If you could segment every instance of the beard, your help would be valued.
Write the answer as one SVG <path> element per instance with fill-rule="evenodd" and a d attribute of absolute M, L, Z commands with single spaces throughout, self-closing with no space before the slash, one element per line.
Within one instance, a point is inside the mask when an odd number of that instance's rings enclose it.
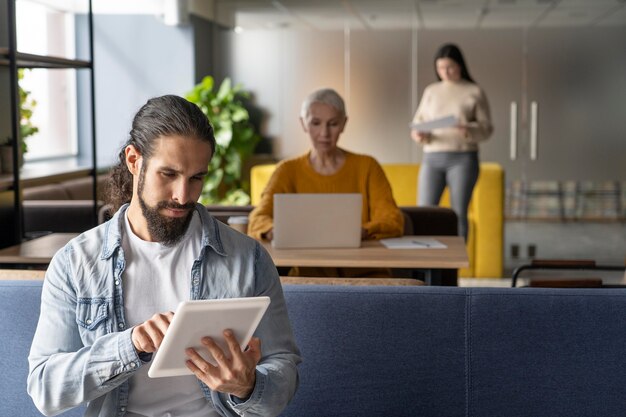
<path fill-rule="evenodd" d="M 143 215 L 147 222 L 148 230 L 152 239 L 166 246 L 173 246 L 179 242 L 186 232 L 193 214 L 194 203 L 190 203 L 182 205 L 171 201 L 160 201 L 153 207 L 148 206 L 143 197 L 143 193 L 145 177 L 143 166 L 139 177 L 138 192 L 138 199 Z M 159 210 L 168 208 L 177 209 L 188 209 L 189 213 L 183 217 L 170 217 L 160 214 Z"/>

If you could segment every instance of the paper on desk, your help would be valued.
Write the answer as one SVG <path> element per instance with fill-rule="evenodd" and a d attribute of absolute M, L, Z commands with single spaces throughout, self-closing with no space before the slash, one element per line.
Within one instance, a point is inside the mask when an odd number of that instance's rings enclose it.
<path fill-rule="evenodd" d="M 379 241 L 386 247 L 390 249 L 443 249 L 447 247 L 446 245 L 435 239 L 429 238 L 421 238 L 417 236 L 403 236 L 405 237 L 382 239 Z"/>
<path fill-rule="evenodd" d="M 423 132 L 429 132 L 435 129 L 442 128 L 450 127 L 458 125 L 459 121 L 454 115 L 450 115 L 444 117 L 420 123 L 411 123 L 410 126 L 412 130 Z"/>

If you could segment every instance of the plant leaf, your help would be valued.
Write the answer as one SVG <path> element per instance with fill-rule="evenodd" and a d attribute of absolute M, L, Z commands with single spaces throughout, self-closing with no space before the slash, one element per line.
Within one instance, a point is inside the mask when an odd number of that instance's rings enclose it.
<path fill-rule="evenodd" d="M 213 126 L 216 143 L 216 149 L 208 167 L 209 174 L 205 179 L 201 196 L 199 201 L 204 204 L 249 204 L 250 200 L 248 193 L 249 183 L 241 178 L 245 159 L 251 155 L 260 138 L 255 132 L 249 121 L 249 113 L 240 100 L 249 96 L 240 83 L 233 86 L 230 78 L 225 78 L 215 93 L 215 80 L 210 76 L 206 76 L 186 94 L 186 98 L 200 107 Z"/>

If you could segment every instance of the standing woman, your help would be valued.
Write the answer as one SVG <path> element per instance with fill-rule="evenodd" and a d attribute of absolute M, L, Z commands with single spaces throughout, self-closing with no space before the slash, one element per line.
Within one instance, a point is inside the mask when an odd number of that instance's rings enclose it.
<path fill-rule="evenodd" d="M 473 189 L 478 177 L 479 170 L 478 143 L 488 139 L 493 132 L 487 98 L 482 90 L 470 76 L 460 49 L 455 44 L 445 44 L 439 48 L 435 56 L 435 71 L 439 81 L 426 87 L 413 121 L 418 123 L 453 115 L 459 122 L 455 127 L 442 128 L 427 132 L 411 130 L 412 139 L 423 146 L 424 154 L 419 176 L 418 206 L 437 206 L 446 185 L 450 189 L 451 206 L 457 215 L 459 224 L 459 232 L 467 241 L 468 229 L 467 212 Z"/>

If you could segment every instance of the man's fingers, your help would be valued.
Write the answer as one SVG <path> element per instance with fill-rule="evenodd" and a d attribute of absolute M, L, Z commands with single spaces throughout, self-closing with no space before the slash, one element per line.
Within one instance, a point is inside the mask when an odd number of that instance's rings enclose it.
<path fill-rule="evenodd" d="M 164 336 L 164 331 L 159 327 L 153 323 L 149 323 L 145 328 L 147 334 L 150 339 L 151 343 L 155 349 L 159 348 Z"/>
<path fill-rule="evenodd" d="M 196 369 L 202 374 L 208 375 L 212 375 L 216 368 L 215 366 L 205 360 L 195 349 L 191 348 L 186 348 L 185 352 L 188 357 L 189 358 L 187 362 L 191 362 Z M 188 368 L 194 371 L 194 369 L 188 365 Z"/>
<path fill-rule="evenodd" d="M 256 337 L 252 337 L 250 340 L 250 342 L 248 344 L 248 349 L 250 350 L 259 351 L 260 353 L 261 349 L 261 342 L 260 338 Z"/>
<path fill-rule="evenodd" d="M 156 347 L 152 343 L 151 339 L 143 327 L 139 326 L 133 328 L 131 337 L 133 344 L 137 350 L 137 351 L 142 352 L 146 352 L 150 353 L 155 351 Z"/>
<path fill-rule="evenodd" d="M 223 333 L 232 358 L 242 359 L 242 352 L 239 344 L 231 329 L 226 329 Z"/>
<path fill-rule="evenodd" d="M 174 313 L 172 312 L 154 314 L 150 319 L 135 327 L 132 334 L 132 340 L 135 347 L 138 351 L 151 353 L 155 351 L 160 345 L 173 317 Z"/>
<path fill-rule="evenodd" d="M 173 318 L 173 312 L 168 312 L 166 313 L 162 313 L 156 314 L 146 323 L 150 323 L 157 327 L 164 335 Z"/>
<path fill-rule="evenodd" d="M 173 317 L 173 313 L 169 312 L 167 313 L 159 314 L 154 321 L 150 321 L 151 336 L 153 337 L 153 342 L 156 348 L 160 347 L 166 332 L 170 324 Z"/>
<path fill-rule="evenodd" d="M 210 337 L 201 338 L 202 345 L 215 360 L 215 364 L 207 362 L 194 348 L 184 350 L 188 358 L 186 365 L 194 374 L 199 379 L 211 389 L 217 391 L 231 394 L 241 398 L 247 398 L 254 388 L 256 379 L 255 369 L 261 357 L 261 340 L 255 337 L 251 339 L 245 351 L 241 351 L 240 345 L 232 331 L 227 330 L 223 332 L 227 347 L 223 349 Z"/>
<path fill-rule="evenodd" d="M 252 338 L 251 338 L 246 351 L 246 354 L 251 356 L 253 358 L 255 365 L 260 361 L 261 355 L 261 341 L 258 337 L 254 337 Z"/>
<path fill-rule="evenodd" d="M 218 366 L 221 367 L 228 368 L 229 359 L 224 352 L 212 339 L 208 337 L 204 337 L 201 341 L 203 345 L 204 345 L 215 360 Z"/>

